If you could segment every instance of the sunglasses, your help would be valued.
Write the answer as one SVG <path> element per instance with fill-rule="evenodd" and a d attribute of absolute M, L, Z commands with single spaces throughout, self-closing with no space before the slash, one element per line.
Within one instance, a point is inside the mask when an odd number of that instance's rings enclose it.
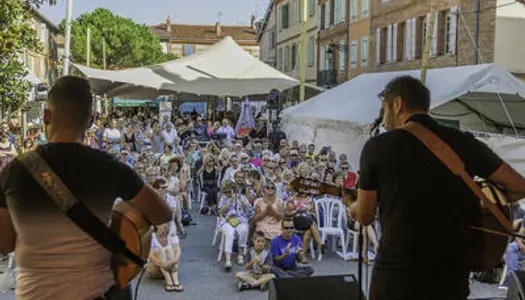
<path fill-rule="evenodd" d="M 273 186 L 267 186 L 266 189 L 270 190 L 274 190 L 277 189 Z"/>
<path fill-rule="evenodd" d="M 160 186 L 159 189 L 164 190 L 168 189 L 167 188 L 167 186 Z"/>
<path fill-rule="evenodd" d="M 343 167 L 340 169 L 344 170 L 348 170 L 350 168 L 346 167 Z"/>
<path fill-rule="evenodd" d="M 292 226 L 286 226 L 284 227 L 283 228 L 283 229 L 288 230 L 292 230 L 295 228 Z"/>

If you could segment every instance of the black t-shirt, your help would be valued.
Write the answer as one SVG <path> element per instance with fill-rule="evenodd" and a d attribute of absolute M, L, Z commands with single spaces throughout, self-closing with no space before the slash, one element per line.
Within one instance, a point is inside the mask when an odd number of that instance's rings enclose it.
<path fill-rule="evenodd" d="M 456 176 L 423 144 L 409 132 L 401 129 L 385 133 L 370 139 L 365 145 L 361 156 L 359 188 L 364 190 L 377 191 L 377 204 L 379 209 L 382 232 L 375 268 L 389 270 L 427 270 L 429 275 L 438 273 L 449 274 L 455 270 L 461 271 L 465 269 L 468 250 L 468 241 L 469 225 L 479 219 L 479 200 L 461 178 Z M 410 120 L 423 124 L 447 143 L 460 156 L 470 174 L 486 178 L 494 172 L 502 164 L 502 160 L 487 146 L 470 134 L 440 125 L 428 115 L 415 115 Z M 421 272 L 412 272 L 413 280 L 432 280 L 432 276 L 421 278 Z"/>
<path fill-rule="evenodd" d="M 52 143 L 40 146 L 36 150 L 69 189 L 77 199 L 96 212 L 109 212 L 116 198 L 121 198 L 125 200 L 130 200 L 137 195 L 143 186 L 143 182 L 137 173 L 127 165 L 121 163 L 107 153 L 76 143 Z M 36 212 L 42 213 L 50 210 L 54 212 L 58 209 L 42 188 L 34 181 L 32 177 L 18 160 L 14 160 L 0 173 L 0 207 L 25 213 Z"/>

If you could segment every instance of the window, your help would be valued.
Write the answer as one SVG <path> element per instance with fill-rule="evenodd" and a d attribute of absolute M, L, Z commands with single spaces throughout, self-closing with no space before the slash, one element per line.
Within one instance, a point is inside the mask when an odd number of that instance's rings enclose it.
<path fill-rule="evenodd" d="M 184 44 L 183 51 L 184 56 L 188 56 L 193 54 L 194 52 L 194 45 L 192 44 Z"/>
<path fill-rule="evenodd" d="M 397 49 L 396 47 L 396 52 L 397 56 L 393 58 L 397 61 L 403 61 L 405 56 L 405 40 L 406 24 L 407 23 L 404 22 L 397 24 L 397 28 L 396 32 L 397 36 L 396 43 Z"/>
<path fill-rule="evenodd" d="M 284 66 L 284 71 L 288 71 L 292 68 L 290 68 L 291 64 L 290 53 L 290 47 L 288 46 L 286 46 L 284 50 L 284 58 L 283 62 Z"/>
<path fill-rule="evenodd" d="M 289 28 L 289 4 L 288 4 L 281 6 L 279 9 L 278 15 L 279 23 L 279 28 L 280 30 Z"/>
<path fill-rule="evenodd" d="M 312 17 L 313 16 L 315 15 L 315 0 L 308 0 L 308 16 Z"/>
<path fill-rule="evenodd" d="M 314 66 L 315 62 L 315 36 L 314 38 L 313 36 L 309 38 L 307 46 L 307 63 L 308 67 L 310 67 Z"/>
<path fill-rule="evenodd" d="M 43 22 L 41 25 L 40 23 L 40 42 L 45 48 L 46 42 L 46 26 Z"/>
<path fill-rule="evenodd" d="M 387 33 L 386 42 L 386 61 L 387 63 L 391 63 L 392 61 L 392 25 L 387 26 L 387 30 L 386 35 Z"/>
<path fill-rule="evenodd" d="M 357 21 L 358 17 L 358 0 L 351 0 L 350 17 L 351 15 L 350 19 L 352 22 Z"/>
<path fill-rule="evenodd" d="M 297 60 L 297 48 L 296 44 L 293 44 L 291 48 L 291 60 L 290 69 L 293 70 L 296 68 Z"/>
<path fill-rule="evenodd" d="M 272 31 L 270 31 L 269 36 L 269 49 L 271 50 L 275 48 L 276 41 L 275 37 L 275 33 L 272 29 Z"/>
<path fill-rule="evenodd" d="M 276 60 L 277 68 L 278 70 L 282 71 L 283 65 L 283 48 L 279 48 L 277 52 L 277 56 Z"/>
<path fill-rule="evenodd" d="M 345 65 L 346 55 L 345 57 L 346 42 L 342 40 L 342 41 L 339 42 L 339 49 L 338 53 L 339 57 L 339 70 L 344 72 L 345 70 Z"/>
<path fill-rule="evenodd" d="M 444 50 L 445 54 L 455 54 L 456 50 L 457 25 L 457 7 L 453 7 L 446 15 L 446 21 L 444 39 Z"/>
<path fill-rule="evenodd" d="M 325 71 L 326 69 L 326 56 L 325 45 L 321 45 L 320 47 L 319 45 L 319 70 L 321 71 Z"/>
<path fill-rule="evenodd" d="M 335 24 L 344 23 L 346 18 L 346 0 L 335 0 L 334 17 Z"/>
<path fill-rule="evenodd" d="M 350 68 L 356 68 L 357 64 L 357 58 L 358 42 L 357 40 L 353 40 L 352 42 L 351 40 L 350 55 Z"/>
<path fill-rule="evenodd" d="M 362 37 L 361 40 L 361 67 L 367 67 L 368 65 L 368 61 L 369 41 L 368 37 Z"/>
<path fill-rule="evenodd" d="M 369 16 L 369 0 L 361 0 L 361 16 L 364 18 Z"/>
<path fill-rule="evenodd" d="M 331 20 L 331 1 L 329 0 L 327 0 L 324 5 L 325 10 L 324 11 L 324 28 L 329 28 L 332 23 Z"/>
<path fill-rule="evenodd" d="M 319 29 L 322 29 L 323 21 L 322 23 L 323 10 L 322 10 L 324 6 L 320 6 L 322 5 L 320 3 L 318 6 L 318 21 L 317 25 Z"/>
<path fill-rule="evenodd" d="M 302 10 L 302 1 L 300 0 L 292 0 L 292 13 L 294 17 L 293 20 L 293 24 L 296 24 L 301 22 Z"/>

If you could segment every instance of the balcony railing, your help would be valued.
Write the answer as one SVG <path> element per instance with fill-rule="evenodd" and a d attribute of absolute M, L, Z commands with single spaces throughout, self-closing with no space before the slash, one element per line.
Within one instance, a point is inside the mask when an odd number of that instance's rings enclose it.
<path fill-rule="evenodd" d="M 331 88 L 337 85 L 337 71 L 332 69 L 333 70 L 329 70 L 319 71 L 317 75 L 317 85 L 324 88 Z"/>

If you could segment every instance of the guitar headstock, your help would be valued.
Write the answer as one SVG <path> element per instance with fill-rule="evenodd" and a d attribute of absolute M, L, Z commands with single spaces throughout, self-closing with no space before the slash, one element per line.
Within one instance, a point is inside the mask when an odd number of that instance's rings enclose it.
<path fill-rule="evenodd" d="M 312 196 L 320 196 L 324 194 L 322 186 L 322 183 L 315 180 L 310 179 L 302 177 L 298 177 L 293 180 L 290 184 L 294 191 L 298 193 L 303 193 Z"/>

